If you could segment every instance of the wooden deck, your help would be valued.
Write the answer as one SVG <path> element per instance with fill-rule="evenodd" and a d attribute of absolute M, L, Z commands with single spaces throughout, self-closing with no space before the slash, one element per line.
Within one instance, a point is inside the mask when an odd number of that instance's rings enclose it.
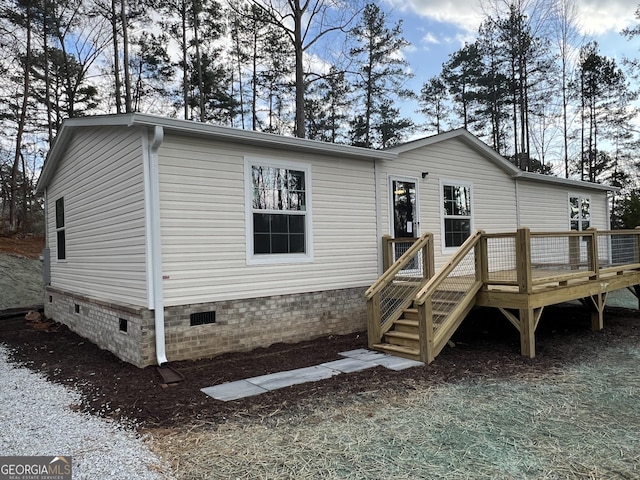
<path fill-rule="evenodd" d="M 640 300 L 640 231 L 607 231 L 531 233 L 528 229 L 519 229 L 516 233 L 496 234 L 475 233 L 439 272 L 433 274 L 432 237 L 422 236 L 367 292 L 370 347 L 430 363 L 448 341 L 473 306 L 498 308 L 520 333 L 522 356 L 535 357 L 535 331 L 545 306 L 578 299 L 592 311 L 592 329 L 599 330 L 604 327 L 604 309 L 609 291 L 629 288 Z M 406 277 L 402 275 L 403 264 L 417 265 L 418 259 L 424 267 L 420 278 L 411 282 L 413 288 L 406 288 Z M 393 311 L 380 309 L 380 305 L 389 305 L 388 297 L 394 298 L 392 304 L 399 307 Z"/>

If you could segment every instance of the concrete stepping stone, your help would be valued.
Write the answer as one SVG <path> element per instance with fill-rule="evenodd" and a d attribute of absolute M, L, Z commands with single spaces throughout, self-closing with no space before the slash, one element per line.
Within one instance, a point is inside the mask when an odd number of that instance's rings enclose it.
<path fill-rule="evenodd" d="M 387 355 L 386 358 L 378 359 L 374 360 L 372 363 L 382 366 L 395 371 L 399 371 L 410 368 L 420 366 L 424 366 L 424 363 L 419 361 L 408 359 L 403 358 L 390 355 Z"/>
<path fill-rule="evenodd" d="M 252 396 L 259 395 L 269 391 L 245 380 L 239 380 L 201 389 L 202 392 L 209 396 L 221 401 L 229 401 Z"/>
<path fill-rule="evenodd" d="M 345 357 L 354 359 L 365 362 L 373 362 L 389 356 L 379 352 L 375 352 L 365 349 L 350 350 L 352 351 L 340 352 L 338 355 Z"/>
<path fill-rule="evenodd" d="M 247 381 L 264 389 L 270 391 L 302 383 L 317 381 L 330 378 L 341 373 L 341 372 L 320 366 L 313 366 L 293 370 L 280 372 L 247 379 Z"/>
<path fill-rule="evenodd" d="M 351 358 L 345 358 L 343 359 L 337 360 L 321 364 L 321 366 L 335 370 L 344 373 L 350 373 L 364 370 L 370 368 L 377 366 L 371 362 L 365 362 L 357 359 Z"/>
<path fill-rule="evenodd" d="M 364 349 L 358 349 L 339 353 L 344 358 L 319 365 L 254 377 L 243 380 L 235 381 L 201 389 L 203 393 L 221 401 L 229 401 L 257 395 L 271 391 L 299 384 L 327 379 L 340 374 L 360 371 L 377 366 L 381 366 L 398 371 L 413 367 L 425 365 L 421 362 L 406 359 Z"/>

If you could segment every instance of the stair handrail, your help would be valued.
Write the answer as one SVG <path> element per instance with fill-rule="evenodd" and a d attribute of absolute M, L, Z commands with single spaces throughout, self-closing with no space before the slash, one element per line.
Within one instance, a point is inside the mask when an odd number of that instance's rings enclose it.
<path fill-rule="evenodd" d="M 390 266 L 367 290 L 364 297 L 368 300 L 372 299 L 375 295 L 384 289 L 395 277 L 400 271 L 402 271 L 414 256 L 431 241 L 433 234 L 429 233 L 425 233 L 416 240 L 411 247 Z M 427 278 L 434 272 L 426 272 Z"/>
<path fill-rule="evenodd" d="M 424 304 L 428 298 L 434 294 L 438 287 L 458 265 L 464 258 L 477 244 L 481 239 L 484 234 L 484 230 L 475 230 L 459 248 L 455 254 L 450 258 L 448 262 L 435 273 L 416 295 L 414 303 L 420 305 Z"/>

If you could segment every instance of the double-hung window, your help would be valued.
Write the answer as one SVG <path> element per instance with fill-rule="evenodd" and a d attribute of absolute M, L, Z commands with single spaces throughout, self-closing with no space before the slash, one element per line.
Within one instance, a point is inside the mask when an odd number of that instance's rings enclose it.
<path fill-rule="evenodd" d="M 247 192 L 247 263 L 268 263 L 306 261 L 311 261 L 310 176 L 310 166 L 303 164 L 247 158 L 245 162 Z"/>
<path fill-rule="evenodd" d="M 569 199 L 570 229 L 578 231 L 584 231 L 591 227 L 591 216 L 590 212 L 591 210 L 590 206 L 591 204 L 590 197 L 578 195 L 570 194 Z"/>
<path fill-rule="evenodd" d="M 61 197 L 56 200 L 55 205 L 55 219 L 56 233 L 57 255 L 57 260 L 62 260 L 66 259 L 66 241 L 65 226 L 64 203 L 64 199 L 65 198 Z"/>
<path fill-rule="evenodd" d="M 458 247 L 462 245 L 466 239 L 470 236 L 472 227 L 472 184 L 464 182 L 443 180 L 441 183 L 441 201 L 442 223 L 443 249 Z"/>

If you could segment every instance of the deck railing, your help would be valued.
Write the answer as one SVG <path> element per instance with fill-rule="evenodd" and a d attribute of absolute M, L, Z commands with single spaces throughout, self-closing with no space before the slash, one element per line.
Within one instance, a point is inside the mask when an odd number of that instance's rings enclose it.
<path fill-rule="evenodd" d="M 416 295 L 414 303 L 418 310 L 420 346 L 420 359 L 428 363 L 435 358 L 450 338 L 473 305 L 476 293 L 483 286 L 483 278 L 486 274 L 486 244 L 484 240 L 482 231 L 475 231 L 463 244 L 456 253 L 427 283 Z"/>
<path fill-rule="evenodd" d="M 404 252 L 365 293 L 367 303 L 369 344 L 379 343 L 385 332 L 391 327 L 393 323 L 412 302 L 415 295 L 426 282 L 434 274 L 433 255 L 433 235 L 428 233 L 415 240 Z M 398 245 L 387 240 L 383 244 L 386 249 L 388 245 Z M 405 244 L 408 239 L 401 239 Z"/>
<path fill-rule="evenodd" d="M 601 272 L 615 272 L 619 274 L 626 269 L 635 269 L 640 268 L 640 227 L 633 230 L 599 231 L 597 240 L 598 250 L 598 261 Z"/>
<path fill-rule="evenodd" d="M 408 247 L 405 251 L 366 292 L 368 313 L 369 345 L 377 344 L 406 309 L 411 306 L 418 309 L 420 353 L 421 361 L 431 362 L 445 345 L 476 301 L 478 291 L 489 294 L 493 291 L 529 295 L 538 292 L 549 292 L 552 287 L 576 287 L 576 289 L 558 290 L 559 294 L 548 296 L 548 301 L 569 299 L 573 293 L 581 295 L 592 290 L 579 287 L 594 281 L 610 282 L 612 276 L 627 276 L 628 280 L 636 281 L 640 268 L 640 228 L 629 230 L 541 232 L 531 232 L 526 226 L 513 233 L 494 233 L 474 232 L 441 269 L 434 274 L 433 261 L 433 235 L 424 235 Z M 391 240 L 387 238 L 383 243 L 388 263 L 398 252 L 397 247 L 408 239 Z M 640 297 L 640 286 L 623 281 L 615 283 L 623 288 L 633 286 L 636 296 Z M 601 314 L 605 303 L 597 298 L 598 326 L 602 323 Z M 523 328 L 521 332 L 528 342 L 533 333 Z"/>
<path fill-rule="evenodd" d="M 484 234 L 487 244 L 487 266 L 486 283 L 490 285 L 509 285 L 518 286 L 520 292 L 531 292 L 534 287 L 549 284 L 564 286 L 573 281 L 598 279 L 601 273 L 640 268 L 640 229 L 611 231 L 600 231 L 593 229 L 582 231 L 546 232 L 532 232 L 527 228 L 521 228 L 515 233 Z"/>

